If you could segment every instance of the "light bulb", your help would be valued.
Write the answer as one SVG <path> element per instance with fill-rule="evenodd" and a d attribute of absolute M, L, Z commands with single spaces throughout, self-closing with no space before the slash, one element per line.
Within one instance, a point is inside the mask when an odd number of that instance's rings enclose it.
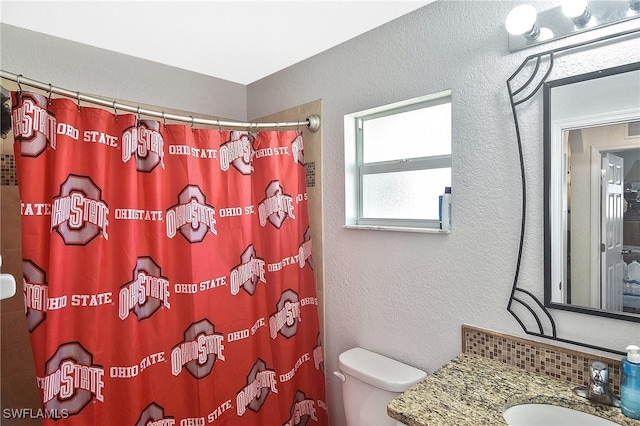
<path fill-rule="evenodd" d="M 515 35 L 523 35 L 529 39 L 534 39 L 538 37 L 539 33 L 539 29 L 535 24 L 537 13 L 534 7 L 530 5 L 524 4 L 525 5 L 520 5 L 511 10 L 506 19 L 505 23 L 505 27 L 510 34 Z"/>
<path fill-rule="evenodd" d="M 575 18 L 581 16 L 585 11 L 587 4 L 587 0 L 568 0 L 563 3 L 562 8 L 563 14 L 570 18 Z"/>
<path fill-rule="evenodd" d="M 572 19 L 574 23 L 577 27 L 584 27 L 589 23 L 591 19 L 591 15 L 587 7 L 587 0 L 567 0 L 563 3 L 562 8 L 563 14 Z"/>
<path fill-rule="evenodd" d="M 553 31 L 550 29 L 545 27 L 541 27 L 540 30 L 540 34 L 538 38 L 538 40 L 543 41 L 552 40 L 554 37 Z"/>

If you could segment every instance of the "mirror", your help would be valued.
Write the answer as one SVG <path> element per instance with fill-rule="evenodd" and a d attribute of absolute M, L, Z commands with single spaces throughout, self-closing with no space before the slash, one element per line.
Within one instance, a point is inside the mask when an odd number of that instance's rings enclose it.
<path fill-rule="evenodd" d="M 544 83 L 545 241 L 545 306 L 640 322 L 640 63 L 635 63 Z"/>

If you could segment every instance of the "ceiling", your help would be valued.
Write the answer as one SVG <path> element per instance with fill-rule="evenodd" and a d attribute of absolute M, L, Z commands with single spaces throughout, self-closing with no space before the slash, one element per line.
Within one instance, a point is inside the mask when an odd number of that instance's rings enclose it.
<path fill-rule="evenodd" d="M 435 0 L 413 1 L 405 0 L 383 1 L 319 1 L 176 1 L 10 1 L 0 0 L 0 22 L 46 34 L 133 56 L 246 85 L 328 49 L 425 5 Z"/>

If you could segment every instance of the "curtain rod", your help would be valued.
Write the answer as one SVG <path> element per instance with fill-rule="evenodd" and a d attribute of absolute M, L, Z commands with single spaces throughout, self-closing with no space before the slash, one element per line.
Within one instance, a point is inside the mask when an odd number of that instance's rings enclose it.
<path fill-rule="evenodd" d="M 303 121 L 287 122 L 243 122 L 196 118 L 192 116 L 177 115 L 161 111 L 151 110 L 124 104 L 121 104 L 114 100 L 110 101 L 79 92 L 72 91 L 28 78 L 18 74 L 0 70 L 0 77 L 9 80 L 16 82 L 20 89 L 22 84 L 45 91 L 50 94 L 53 93 L 77 100 L 78 103 L 82 101 L 100 105 L 106 107 L 152 117 L 163 119 L 190 123 L 192 126 L 196 124 L 231 128 L 253 129 L 270 128 L 299 127 L 304 124 L 310 131 L 315 132 L 320 128 L 320 116 L 316 114 L 312 114 Z"/>

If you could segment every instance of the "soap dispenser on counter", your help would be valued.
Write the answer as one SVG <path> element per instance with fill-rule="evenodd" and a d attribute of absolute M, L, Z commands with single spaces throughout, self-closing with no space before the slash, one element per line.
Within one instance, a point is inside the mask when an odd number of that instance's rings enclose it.
<path fill-rule="evenodd" d="M 640 420 L 640 347 L 634 345 L 630 345 L 626 348 L 628 356 L 622 359 L 622 370 L 620 392 L 621 390 L 621 411 L 626 416 L 635 419 Z"/>

